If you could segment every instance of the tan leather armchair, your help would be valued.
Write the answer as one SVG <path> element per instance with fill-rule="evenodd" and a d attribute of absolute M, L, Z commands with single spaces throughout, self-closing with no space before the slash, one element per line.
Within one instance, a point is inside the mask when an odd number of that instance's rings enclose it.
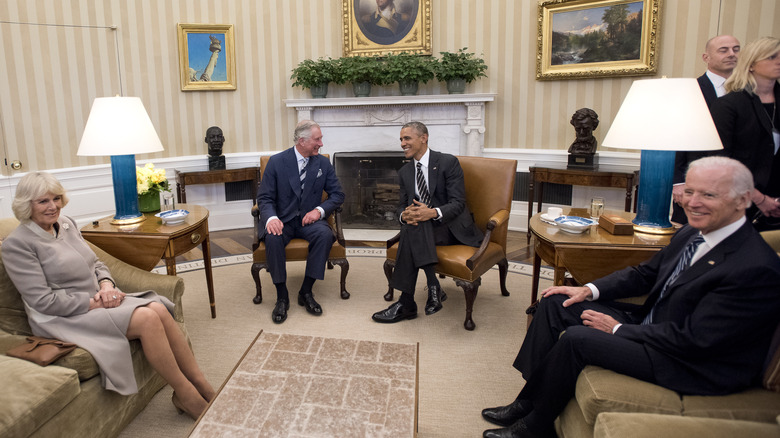
<path fill-rule="evenodd" d="M 480 277 L 498 263 L 502 296 L 509 296 L 506 286 L 508 263 L 506 257 L 506 240 L 517 165 L 515 160 L 458 156 L 459 161 L 464 173 L 464 178 L 467 206 L 472 213 L 476 224 L 485 235 L 480 247 L 476 248 L 464 245 L 437 246 L 438 261 L 436 272 L 443 276 L 452 277 L 457 285 L 464 289 L 466 300 L 466 316 L 463 327 L 468 330 L 474 330 L 475 326 L 472 317 L 473 304 L 481 282 Z M 384 270 L 389 284 L 395 264 L 400 234 L 387 241 L 387 259 L 384 264 Z M 393 289 L 388 285 L 388 291 L 384 296 L 386 301 L 393 301 Z"/>
<path fill-rule="evenodd" d="M 341 269 L 340 288 L 340 295 L 342 299 L 348 299 L 350 295 L 346 288 L 346 279 L 349 269 L 349 263 L 346 257 L 346 246 L 340 219 L 341 208 L 339 208 L 326 219 L 331 227 L 336 238 L 331 249 L 328 259 L 328 269 L 332 269 L 334 265 L 339 265 Z M 260 218 L 259 206 L 254 205 L 251 211 L 254 221 L 253 263 L 251 269 L 252 276 L 256 285 L 256 295 L 253 299 L 254 304 L 260 304 L 262 300 L 262 290 L 259 275 L 260 270 L 268 268 L 265 246 L 264 242 L 259 240 L 258 230 Z M 308 256 L 308 243 L 305 239 L 293 238 L 285 249 L 286 258 L 287 262 L 298 261 L 306 261 Z M 267 166 L 270 156 L 262 156 L 261 161 L 261 177 Z M 323 192 L 323 199 L 328 195 Z M 328 157 L 327 153 L 322 155 Z"/>

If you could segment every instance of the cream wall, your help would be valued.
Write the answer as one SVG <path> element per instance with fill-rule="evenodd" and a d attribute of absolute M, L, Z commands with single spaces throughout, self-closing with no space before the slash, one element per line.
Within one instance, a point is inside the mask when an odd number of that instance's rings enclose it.
<path fill-rule="evenodd" d="M 4 158 L 23 162 L 22 171 L 76 167 L 107 163 L 107 159 L 76 157 L 76 150 L 93 98 L 117 94 L 141 96 L 165 146 L 165 152 L 138 158 L 143 159 L 205 155 L 204 132 L 209 125 L 221 125 L 227 138 L 225 154 L 280 150 L 288 145 L 295 120 L 294 111 L 285 107 L 283 99 L 308 97 L 308 91 L 290 88 L 289 72 L 301 59 L 342 55 L 341 0 L 227 0 L 215 1 L 169 0 L 6 0 L 0 3 L 0 78 L 0 117 Z M 600 113 L 601 124 L 595 134 L 602 139 L 633 78 L 539 82 L 534 79 L 535 70 L 537 2 L 530 0 L 432 0 L 434 53 L 466 47 L 485 54 L 489 77 L 470 85 L 468 92 L 497 92 L 497 100 L 487 106 L 486 148 L 565 150 L 574 138 L 568 121 L 575 110 L 587 106 Z M 659 75 L 690 77 L 700 75 L 704 66 L 700 56 L 705 39 L 718 33 L 732 33 L 744 43 L 762 35 L 780 35 L 780 6 L 776 0 L 662 0 Z M 235 26 L 238 90 L 213 92 L 181 92 L 179 86 L 176 23 L 227 23 Z M 428 83 L 419 92 L 436 94 L 446 92 L 440 83 Z M 329 97 L 348 96 L 346 86 L 332 87 Z M 396 93 L 395 86 L 373 91 L 374 95 Z M 6 166 L 3 175 L 13 174 Z"/>

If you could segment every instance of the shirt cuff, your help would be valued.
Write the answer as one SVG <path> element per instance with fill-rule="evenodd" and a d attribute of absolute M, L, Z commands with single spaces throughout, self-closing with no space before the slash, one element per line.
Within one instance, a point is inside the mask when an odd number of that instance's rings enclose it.
<path fill-rule="evenodd" d="M 592 295 L 592 297 L 586 300 L 590 301 L 593 301 L 598 300 L 599 296 L 599 291 L 597 287 L 593 284 L 592 283 L 588 283 L 584 286 L 588 287 L 591 291 Z"/>
<path fill-rule="evenodd" d="M 618 329 L 622 326 L 622 323 L 617 323 L 612 329 L 612 334 L 615 334 Z"/>
<path fill-rule="evenodd" d="M 275 219 L 279 219 L 278 218 L 277 216 L 272 216 L 266 221 L 265 226 L 266 229 L 267 227 L 270 222 L 271 221 Z"/>
<path fill-rule="evenodd" d="M 436 216 L 435 220 L 441 220 L 442 216 L 442 214 L 440 208 L 436 207 L 435 209 L 437 213 L 437 218 Z"/>
<path fill-rule="evenodd" d="M 325 217 L 325 212 L 323 208 L 319 206 L 316 207 L 316 209 L 320 212 L 321 218 L 319 219 L 324 219 Z"/>

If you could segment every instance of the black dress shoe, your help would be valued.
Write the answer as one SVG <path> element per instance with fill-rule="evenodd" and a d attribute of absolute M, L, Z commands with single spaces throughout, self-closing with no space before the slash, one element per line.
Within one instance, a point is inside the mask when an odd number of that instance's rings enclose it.
<path fill-rule="evenodd" d="M 289 308 L 289 302 L 281 300 L 276 302 L 276 303 L 274 308 L 272 312 L 272 319 L 274 323 L 279 324 L 283 323 L 287 317 L 287 311 Z"/>
<path fill-rule="evenodd" d="M 522 418 L 507 428 L 485 430 L 483 433 L 483 438 L 554 438 L 557 436 L 552 428 L 546 433 L 535 433 L 529 430 L 523 419 Z"/>
<path fill-rule="evenodd" d="M 532 403 L 529 401 L 516 399 L 510 405 L 484 409 L 483 408 L 482 413 L 483 418 L 488 421 L 499 426 L 508 427 L 527 415 L 532 409 Z"/>
<path fill-rule="evenodd" d="M 442 307 L 441 303 L 447 299 L 447 295 L 439 285 L 434 286 L 428 286 L 428 299 L 425 308 L 425 314 L 430 315 L 435 313 L 439 311 Z"/>
<path fill-rule="evenodd" d="M 322 312 L 321 306 L 315 301 L 312 294 L 304 294 L 306 295 L 298 294 L 298 304 L 305 307 L 306 311 L 311 314 L 317 316 L 321 316 Z"/>
<path fill-rule="evenodd" d="M 382 323 L 394 323 L 406 319 L 414 319 L 417 315 L 417 309 L 416 304 L 413 306 L 405 306 L 399 301 L 394 303 L 384 310 L 373 314 L 372 319 L 377 322 Z"/>

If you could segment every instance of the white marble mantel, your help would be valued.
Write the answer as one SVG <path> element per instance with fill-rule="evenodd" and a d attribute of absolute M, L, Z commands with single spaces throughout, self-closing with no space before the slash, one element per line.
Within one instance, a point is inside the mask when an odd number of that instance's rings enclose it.
<path fill-rule="evenodd" d="M 298 120 L 314 119 L 322 127 L 324 139 L 323 153 L 396 150 L 400 147 L 399 136 L 399 126 L 411 121 L 420 121 L 426 124 L 429 130 L 429 144 L 432 149 L 457 155 L 481 156 L 484 145 L 485 121 L 485 103 L 494 101 L 496 94 L 463 94 L 396 96 L 352 98 L 298 99 L 285 99 L 286 107 L 296 109 Z"/>

